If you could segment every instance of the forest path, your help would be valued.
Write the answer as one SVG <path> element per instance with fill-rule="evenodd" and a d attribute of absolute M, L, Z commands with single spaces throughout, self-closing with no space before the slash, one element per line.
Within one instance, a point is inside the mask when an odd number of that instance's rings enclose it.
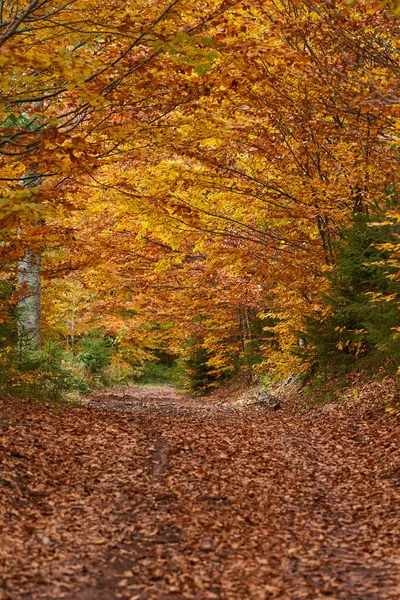
<path fill-rule="evenodd" d="M 26 405 L 12 411 L 0 403 L 0 456 L 0 518 L 0 600 L 113 600 L 118 598 L 134 600 L 268 600 L 272 599 L 391 600 L 399 597 L 399 517 L 400 497 L 394 464 L 398 432 L 395 422 L 382 415 L 319 414 L 316 418 L 290 405 L 276 412 L 207 403 L 178 395 L 172 388 L 121 388 L 91 397 L 87 407 L 67 410 L 58 415 Z"/>

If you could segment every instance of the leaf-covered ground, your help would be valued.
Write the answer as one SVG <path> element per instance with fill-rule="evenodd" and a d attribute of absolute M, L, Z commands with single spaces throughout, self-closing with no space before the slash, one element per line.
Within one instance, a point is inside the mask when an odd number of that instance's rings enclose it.
<path fill-rule="evenodd" d="M 399 515 L 398 423 L 379 411 L 335 410 L 311 414 L 290 403 L 277 412 L 267 412 L 260 408 L 236 408 L 229 404 L 212 405 L 178 396 L 172 389 L 128 388 L 93 397 L 86 407 L 66 410 L 58 415 L 27 402 L 12 407 L 2 402 L 0 436 L 0 600 L 110 600 L 124 597 L 132 600 L 275 599 L 387 600 L 399 598 Z"/>

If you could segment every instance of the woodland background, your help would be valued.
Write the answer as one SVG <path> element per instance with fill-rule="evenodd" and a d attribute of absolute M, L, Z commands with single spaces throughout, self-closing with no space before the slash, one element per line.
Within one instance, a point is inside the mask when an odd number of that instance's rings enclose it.
<path fill-rule="evenodd" d="M 398 3 L 278 0 L 175 1 L 26 0 L 0 3 L 0 392 L 54 399 L 115 382 L 171 380 L 201 394 L 235 375 L 264 383 L 298 373 L 316 380 L 353 371 L 396 373 L 400 359 L 399 292 L 399 40 Z"/>

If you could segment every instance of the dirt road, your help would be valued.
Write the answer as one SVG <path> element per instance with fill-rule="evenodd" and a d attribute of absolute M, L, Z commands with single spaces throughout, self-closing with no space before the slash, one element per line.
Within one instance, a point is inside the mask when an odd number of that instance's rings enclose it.
<path fill-rule="evenodd" d="M 2 405 L 0 436 L 0 518 L 0 600 L 113 600 L 119 598 L 134 600 L 249 600 L 285 599 L 382 600 L 399 599 L 400 537 L 400 500 L 397 465 L 398 425 L 383 414 L 366 415 L 341 412 L 314 416 L 291 405 L 273 413 L 257 408 L 235 408 L 228 404 L 216 406 L 180 396 L 170 388 L 124 388 L 92 397 L 88 406 L 64 411 L 60 415 L 25 404 L 18 410 Z"/>

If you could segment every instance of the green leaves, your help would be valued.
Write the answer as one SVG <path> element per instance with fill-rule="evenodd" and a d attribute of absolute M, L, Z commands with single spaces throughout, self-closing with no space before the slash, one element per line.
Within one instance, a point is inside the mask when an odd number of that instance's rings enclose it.
<path fill-rule="evenodd" d="M 213 66 L 212 63 L 202 63 L 204 64 L 197 65 L 194 69 L 195 72 L 199 75 L 201 75 L 207 71 L 209 71 L 211 70 Z"/>
<path fill-rule="evenodd" d="M 184 32 L 180 31 L 174 37 L 167 41 L 163 40 L 157 40 L 149 44 L 156 50 L 163 51 L 175 57 L 176 62 L 189 65 L 194 67 L 194 71 L 199 75 L 211 70 L 214 63 L 218 57 L 218 53 L 214 50 L 210 52 L 209 48 L 214 46 L 214 40 L 210 37 L 191 36 Z"/>

